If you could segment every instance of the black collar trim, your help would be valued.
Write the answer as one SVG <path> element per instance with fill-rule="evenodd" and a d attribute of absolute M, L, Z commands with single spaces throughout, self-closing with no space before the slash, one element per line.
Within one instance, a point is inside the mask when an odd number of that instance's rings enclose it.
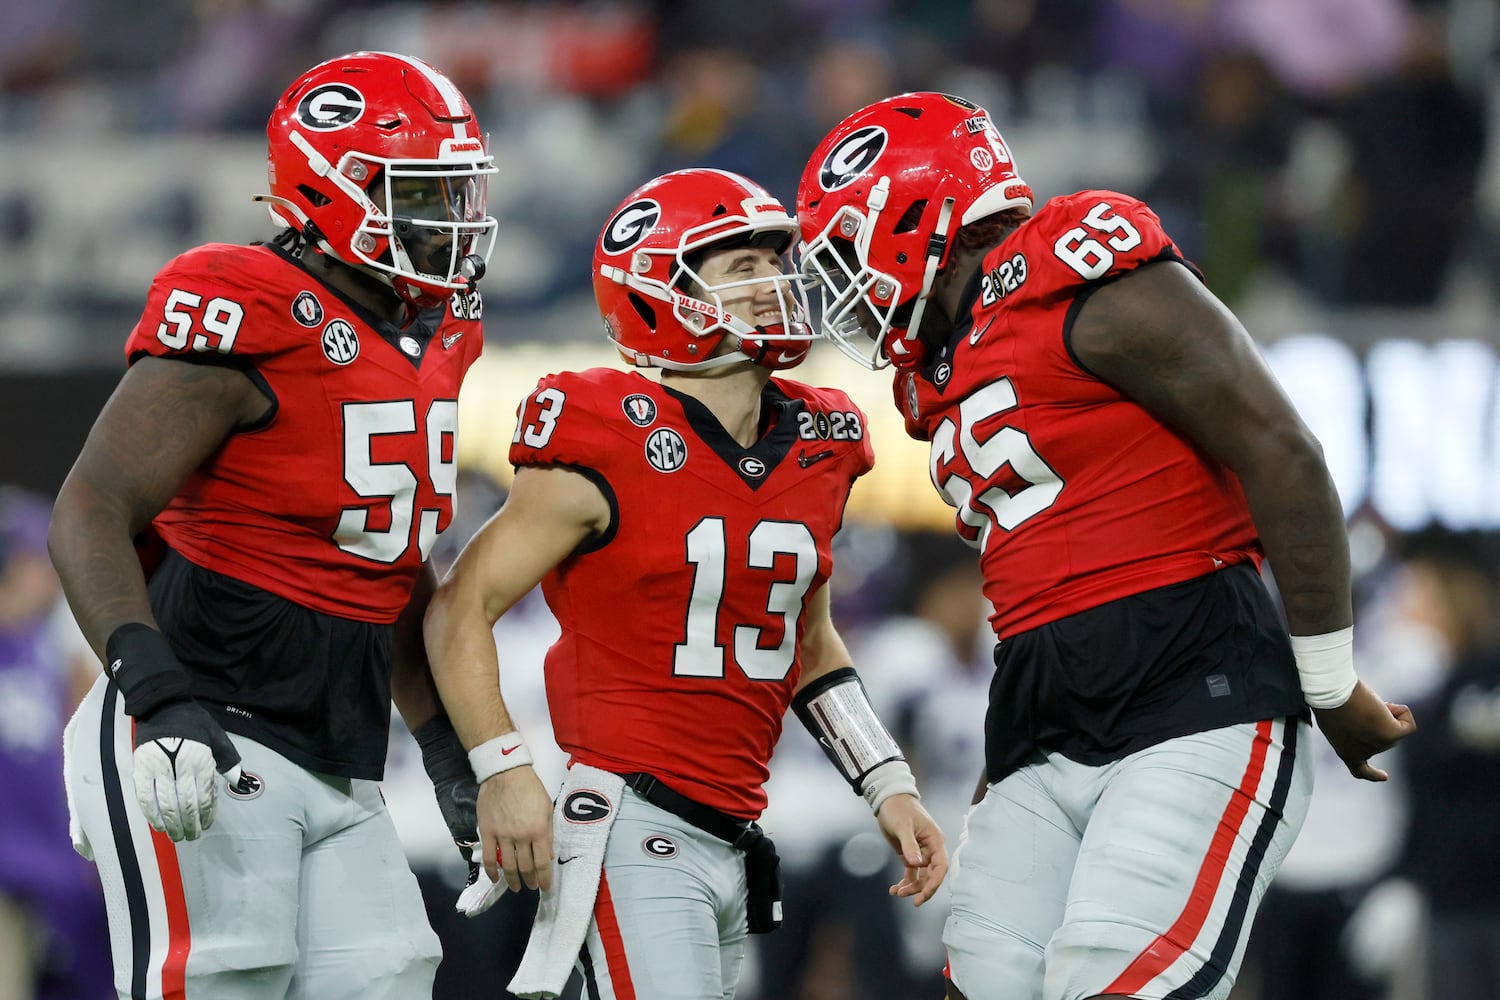
<path fill-rule="evenodd" d="M 761 395 L 761 411 L 763 421 L 769 410 L 775 410 L 776 420 L 770 432 L 763 435 L 748 448 L 741 447 L 706 406 L 696 398 L 662 385 L 663 390 L 680 403 L 691 429 L 706 444 L 754 491 L 760 488 L 797 442 L 797 414 L 805 407 L 805 401 L 788 397 L 773 383 L 768 382 Z"/>

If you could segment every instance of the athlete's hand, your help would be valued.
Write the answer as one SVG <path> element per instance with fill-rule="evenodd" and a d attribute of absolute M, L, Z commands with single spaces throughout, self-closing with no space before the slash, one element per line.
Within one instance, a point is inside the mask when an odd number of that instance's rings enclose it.
<path fill-rule="evenodd" d="M 216 805 L 217 773 L 224 773 L 232 785 L 240 780 L 240 755 L 221 726 L 196 701 L 186 699 L 166 703 L 144 718 L 136 718 L 133 774 L 137 800 L 149 824 L 175 842 L 196 839 L 212 824 Z"/>
<path fill-rule="evenodd" d="M 945 878 L 948 866 L 944 837 L 941 830 L 916 797 L 904 793 L 892 796 L 881 804 L 877 817 L 882 832 L 902 861 L 905 869 L 903 879 L 889 888 L 890 894 L 899 897 L 914 897 L 914 905 L 920 906 L 933 896 Z"/>
<path fill-rule="evenodd" d="M 123 695 L 125 712 L 134 719 L 133 779 L 140 808 L 151 826 L 176 841 L 197 839 L 212 823 L 216 804 L 217 772 L 225 773 L 232 785 L 240 778 L 240 755 L 219 723 L 191 697 L 191 680 L 163 634 L 142 622 L 130 622 L 117 627 L 106 642 L 106 667 Z"/>
<path fill-rule="evenodd" d="M 1389 774 L 1370 763 L 1370 757 L 1388 749 L 1416 730 L 1416 724 L 1408 706 L 1385 702 L 1360 680 L 1348 701 L 1336 709 L 1313 709 L 1319 727 L 1351 773 L 1357 778 L 1374 781 L 1386 781 Z"/>
<path fill-rule="evenodd" d="M 433 784 L 435 797 L 445 823 L 468 869 L 466 887 L 456 907 L 470 917 L 491 907 L 500 893 L 476 902 L 471 895 L 467 907 L 464 897 L 469 895 L 469 888 L 480 882 L 481 866 L 478 854 L 479 842 L 477 811 L 478 786 L 465 751 L 448 716 L 441 711 L 412 733 L 421 751 L 424 767 Z"/>
<path fill-rule="evenodd" d="M 479 787 L 478 802 L 479 827 L 485 873 L 492 882 L 504 881 L 509 889 L 518 891 L 523 887 L 551 890 L 553 856 L 553 803 L 532 767 L 524 764 L 488 777 Z"/>

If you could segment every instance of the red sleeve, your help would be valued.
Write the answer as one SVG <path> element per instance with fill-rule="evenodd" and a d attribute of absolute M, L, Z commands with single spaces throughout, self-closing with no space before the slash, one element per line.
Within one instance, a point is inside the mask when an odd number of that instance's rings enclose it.
<path fill-rule="evenodd" d="M 269 307 L 265 289 L 283 285 L 285 264 L 265 247 L 209 244 L 187 252 L 168 263 L 153 279 L 142 316 L 124 346 L 128 364 L 146 355 L 224 362 L 236 359 L 244 363 L 288 348 L 288 329 L 315 334 L 310 328 L 285 322 L 285 316 L 269 321 L 256 313 Z"/>
<path fill-rule="evenodd" d="M 562 372 L 547 375 L 538 381 L 537 387 L 521 402 L 517 430 L 508 455 L 514 466 L 559 464 L 598 469 L 607 458 L 612 435 L 601 433 L 606 427 L 604 415 L 600 413 L 594 386 L 587 373 Z"/>
<path fill-rule="evenodd" d="M 1170 259 L 1184 264 L 1201 277 L 1196 267 L 1186 260 L 1163 228 L 1158 215 L 1141 200 L 1115 191 L 1087 190 L 1051 200 L 1022 231 L 1026 236 L 1024 249 L 1031 262 L 1030 284 L 1042 283 L 1043 289 L 1033 288 L 1032 295 L 1049 290 L 1063 291 L 1111 279 L 1147 263 Z"/>

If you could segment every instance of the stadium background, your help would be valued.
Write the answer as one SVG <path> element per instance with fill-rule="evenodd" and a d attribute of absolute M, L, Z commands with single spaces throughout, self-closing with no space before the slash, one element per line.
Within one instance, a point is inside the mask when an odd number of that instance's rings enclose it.
<path fill-rule="evenodd" d="M 1247 326 L 1324 444 L 1349 518 L 1360 587 L 1362 656 L 1412 631 L 1396 593 L 1407 554 L 1461 549 L 1488 575 L 1500 517 L 1500 13 L 1492 0 L 771 0 L 749 5 L 713 2 L 391 3 L 314 0 L 0 1 L 0 427 L 0 481 L 51 496 L 123 366 L 120 348 L 157 268 L 198 242 L 247 242 L 270 234 L 264 210 L 249 199 L 264 188 L 264 118 L 282 86 L 310 63 L 356 48 L 392 49 L 427 58 L 450 74 L 475 104 L 500 168 L 489 193 L 502 233 L 485 282 L 487 351 L 463 387 L 461 452 L 470 504 L 453 536 L 472 529 L 503 495 L 516 402 L 548 370 L 613 364 L 587 285 L 591 242 L 607 212 L 627 190 L 661 170 L 702 164 L 741 171 L 792 204 L 802 161 L 829 125 L 861 104 L 903 89 L 948 89 L 988 106 L 1040 198 L 1092 186 L 1142 195 Z M 879 462 L 852 497 L 836 606 L 878 691 L 920 744 L 944 707 L 932 691 L 961 684 L 963 672 L 931 634 L 908 631 L 923 584 L 950 571 L 945 512 L 926 479 L 926 452 L 904 438 L 884 376 L 861 371 L 821 344 L 797 377 L 847 387 L 869 414 Z M 931 926 L 849 906 L 881 860 L 855 834 L 867 826 L 804 745 L 778 755 L 771 811 L 793 875 L 830 890 L 804 954 L 761 955 L 740 995 L 773 997 L 767 969 L 796 965 L 796 996 L 932 996 Z M 439 916 L 454 866 L 407 743 L 395 737 L 389 795 Z M 438 996 L 498 995 L 494 982 L 460 972 L 505 960 L 482 934 L 515 934 L 524 913 L 481 928 L 442 928 L 451 945 Z M 1361 870 L 1307 883 L 1361 892 L 1391 864 L 1405 828 L 1406 792 L 1391 790 L 1403 804 L 1381 818 L 1385 846 Z M 1420 923 L 1388 932 L 1395 996 L 1419 999 Z M 522 675 L 549 639 L 545 609 L 523 606 L 503 641 Z M 1398 662 L 1386 690 L 1429 691 L 1442 671 L 1403 673 Z M 934 760 L 950 750 L 936 738 L 912 753 Z M 1365 798 L 1329 827 L 1364 821 Z M 543 696 L 532 686 L 516 695 L 539 712 Z M 1255 997 L 1253 964 L 1240 995 Z"/>

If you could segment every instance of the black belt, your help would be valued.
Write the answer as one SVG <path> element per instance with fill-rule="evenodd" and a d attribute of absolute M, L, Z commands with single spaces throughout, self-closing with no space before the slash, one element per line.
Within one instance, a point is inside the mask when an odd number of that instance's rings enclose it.
<path fill-rule="evenodd" d="M 653 804 L 740 850 L 747 850 L 765 835 L 759 826 L 752 821 L 737 818 L 693 800 L 671 789 L 652 775 L 640 772 L 621 774 L 627 786 L 633 789 Z"/>
<path fill-rule="evenodd" d="M 749 933 L 762 934 L 775 930 L 782 922 L 782 883 L 779 858 L 773 842 L 755 822 L 736 818 L 684 796 L 665 785 L 651 774 L 636 772 L 621 775 L 627 785 L 653 804 L 742 852 L 744 857 L 747 893 L 747 928 Z"/>

